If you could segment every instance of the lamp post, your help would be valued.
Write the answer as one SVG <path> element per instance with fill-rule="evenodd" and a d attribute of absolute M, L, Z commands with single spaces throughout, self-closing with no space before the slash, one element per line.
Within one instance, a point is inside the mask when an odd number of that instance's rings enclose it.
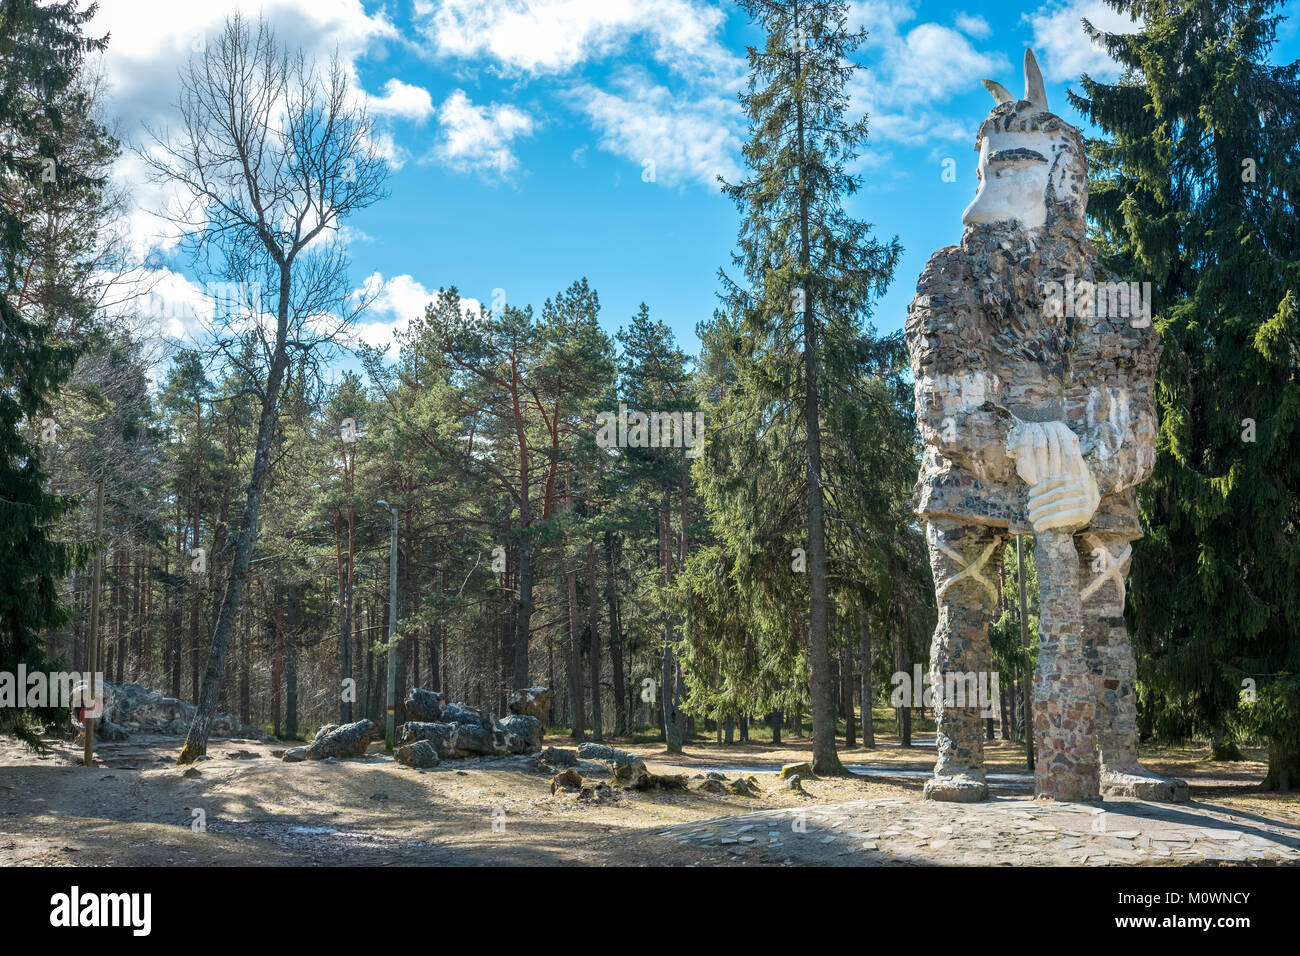
<path fill-rule="evenodd" d="M 397 626 L 397 611 L 398 509 L 381 498 L 377 503 L 390 509 L 392 518 L 390 548 L 390 589 L 387 659 L 386 729 L 385 736 L 387 752 L 391 753 L 394 747 L 395 729 L 395 699 L 396 667 L 395 638 Z"/>

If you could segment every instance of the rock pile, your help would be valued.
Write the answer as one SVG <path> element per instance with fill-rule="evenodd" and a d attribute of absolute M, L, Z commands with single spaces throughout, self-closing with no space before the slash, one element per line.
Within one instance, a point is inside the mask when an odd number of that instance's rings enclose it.
<path fill-rule="evenodd" d="M 297 747 L 286 751 L 281 759 L 287 762 L 296 762 L 307 760 L 339 759 L 364 755 L 371 741 L 378 737 L 378 727 L 369 718 L 341 726 L 327 725 L 319 729 L 312 744 L 307 747 Z"/>
<path fill-rule="evenodd" d="M 405 702 L 408 713 L 414 718 L 401 726 L 398 733 L 398 747 L 394 756 L 398 763 L 420 769 L 436 766 L 443 760 L 499 755 L 532 754 L 541 748 L 543 736 L 542 722 L 538 716 L 515 713 L 500 719 L 463 703 L 442 701 L 442 695 L 434 691 L 414 687 Z M 549 701 L 549 692 L 544 688 L 532 688 L 514 695 L 529 694 L 536 698 L 536 692 L 544 691 Z"/>
<path fill-rule="evenodd" d="M 579 799 L 599 802 L 611 796 L 614 790 L 645 790 L 656 789 L 688 791 L 687 778 L 683 775 L 660 775 L 649 772 L 641 758 L 634 754 L 598 743 L 582 743 L 572 762 L 584 761 L 591 766 L 593 761 L 608 768 L 611 773 L 609 780 L 598 782 L 584 778 L 575 767 L 570 766 L 551 777 L 551 791 L 553 795 L 559 791 L 578 792 Z M 548 748 L 548 753 L 557 756 L 556 765 L 573 752 Z"/>
<path fill-rule="evenodd" d="M 131 733 L 150 733 L 182 736 L 187 734 L 196 712 L 195 704 L 155 692 L 139 684 L 104 681 L 103 688 L 105 701 L 103 715 L 96 720 L 96 738 L 102 741 L 125 741 Z M 274 738 L 228 715 L 218 714 L 213 716 L 209 730 L 210 737 L 250 739 L 273 743 Z"/>

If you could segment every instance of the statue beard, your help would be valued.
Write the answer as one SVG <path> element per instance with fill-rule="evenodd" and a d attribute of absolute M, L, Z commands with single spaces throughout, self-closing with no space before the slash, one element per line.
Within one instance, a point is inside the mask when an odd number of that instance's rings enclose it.
<path fill-rule="evenodd" d="M 1062 314 L 1049 315 L 1048 290 L 1051 283 L 1062 283 L 1071 276 L 1076 281 L 1095 281 L 1095 254 L 1080 231 L 1043 228 L 1028 231 L 1013 221 L 967 227 L 962 239 L 962 249 L 968 260 L 982 311 L 993 330 L 993 347 L 1010 357 L 1055 367 L 1071 349 L 1075 322 Z"/>

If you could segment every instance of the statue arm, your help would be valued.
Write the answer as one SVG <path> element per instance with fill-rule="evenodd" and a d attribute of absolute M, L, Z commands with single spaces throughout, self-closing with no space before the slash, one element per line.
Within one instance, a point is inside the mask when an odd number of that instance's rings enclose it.
<path fill-rule="evenodd" d="M 964 261 L 951 250 L 941 250 L 934 255 L 923 274 L 908 313 L 906 333 L 912 365 L 917 426 L 924 443 L 942 457 L 984 481 L 1007 480 L 1012 476 L 1001 450 L 1010 424 L 993 409 L 1001 388 L 997 376 L 984 363 L 981 331 L 986 323 L 972 293 L 970 281 L 963 275 Z"/>
<path fill-rule="evenodd" d="M 1084 457 L 1096 478 L 1099 489 L 1103 494 L 1112 494 L 1138 485 L 1149 477 L 1154 467 L 1157 430 L 1154 403 L 1146 390 L 1094 389 L 1089 401 L 1084 439 L 1086 450 Z"/>

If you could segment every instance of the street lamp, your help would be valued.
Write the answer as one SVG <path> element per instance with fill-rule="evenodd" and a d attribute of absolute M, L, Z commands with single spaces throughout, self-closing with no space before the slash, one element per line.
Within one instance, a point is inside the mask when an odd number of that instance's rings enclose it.
<path fill-rule="evenodd" d="M 394 747 L 395 727 L 395 695 L 396 673 L 395 637 L 397 626 L 397 612 L 398 508 L 389 504 L 386 500 L 381 499 L 376 503 L 390 509 L 392 518 L 391 527 L 390 556 L 390 590 L 387 661 L 386 731 L 385 736 L 387 752 L 391 753 Z"/>

